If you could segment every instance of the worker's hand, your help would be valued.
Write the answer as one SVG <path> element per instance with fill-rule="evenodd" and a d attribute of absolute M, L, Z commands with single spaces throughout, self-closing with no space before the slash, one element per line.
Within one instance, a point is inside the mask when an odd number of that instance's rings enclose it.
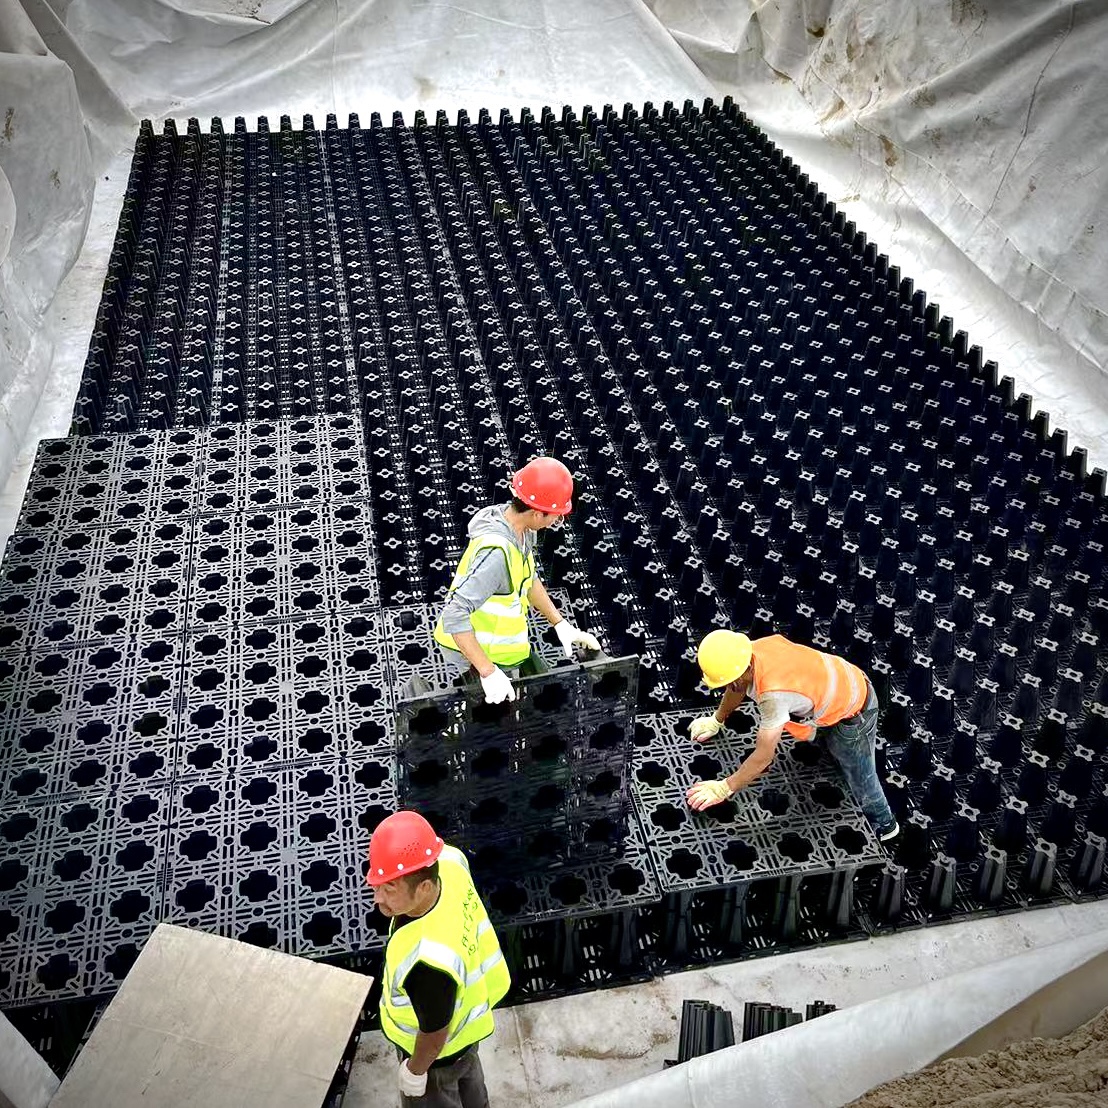
<path fill-rule="evenodd" d="M 700 742 L 705 742 L 717 735 L 724 725 L 713 715 L 699 717 L 693 720 L 689 726 L 689 732 L 693 740 Z"/>
<path fill-rule="evenodd" d="M 399 1092 L 404 1096 L 411 1098 L 419 1098 L 425 1095 L 427 1083 L 427 1074 L 425 1073 L 419 1075 L 412 1073 L 408 1066 L 408 1059 L 403 1059 L 400 1063 L 398 1075 L 398 1082 Z"/>
<path fill-rule="evenodd" d="M 574 656 L 574 648 L 580 646 L 583 650 L 595 652 L 600 651 L 601 645 L 598 639 L 591 634 L 576 627 L 564 619 L 554 625 L 554 630 L 562 646 L 567 658 L 572 660 Z"/>
<path fill-rule="evenodd" d="M 480 678 L 486 701 L 492 704 L 496 704 L 506 701 L 513 701 L 515 697 L 515 691 L 509 677 L 498 667 L 494 667 L 488 675 Z"/>
<path fill-rule="evenodd" d="M 695 810 L 700 811 L 732 798 L 733 792 L 726 780 L 700 782 L 690 787 L 687 791 L 687 801 L 689 806 Z"/>

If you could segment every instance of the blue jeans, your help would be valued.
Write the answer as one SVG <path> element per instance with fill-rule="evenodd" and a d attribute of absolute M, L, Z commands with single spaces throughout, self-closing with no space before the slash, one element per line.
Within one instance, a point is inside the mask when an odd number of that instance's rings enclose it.
<path fill-rule="evenodd" d="M 818 736 L 833 756 L 843 772 L 851 792 L 873 828 L 880 834 L 890 830 L 896 822 L 877 774 L 875 762 L 875 737 L 878 719 L 878 701 L 871 685 L 866 702 L 860 712 L 829 727 L 819 729 Z"/>

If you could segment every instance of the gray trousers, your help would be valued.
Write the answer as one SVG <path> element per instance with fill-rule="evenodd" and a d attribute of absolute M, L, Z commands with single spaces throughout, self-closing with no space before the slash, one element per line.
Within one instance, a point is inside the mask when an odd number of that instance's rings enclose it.
<path fill-rule="evenodd" d="M 489 1108 L 489 1101 L 477 1048 L 475 1045 L 453 1064 L 434 1067 L 427 1071 L 427 1087 L 424 1095 L 417 1098 L 400 1095 L 401 1108 Z"/>

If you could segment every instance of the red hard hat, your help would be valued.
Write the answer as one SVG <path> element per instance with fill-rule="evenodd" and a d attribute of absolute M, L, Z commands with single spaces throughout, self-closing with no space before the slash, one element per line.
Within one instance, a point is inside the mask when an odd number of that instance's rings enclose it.
<path fill-rule="evenodd" d="M 572 509 L 573 478 L 567 467 L 556 459 L 549 457 L 538 457 L 529 462 L 514 475 L 511 484 L 512 492 L 529 507 L 549 514 L 568 515 Z"/>
<path fill-rule="evenodd" d="M 370 886 L 380 886 L 399 877 L 431 866 L 440 856 L 444 841 L 437 836 L 427 819 L 413 811 L 401 810 L 385 818 L 374 831 L 369 846 L 369 867 L 366 880 Z"/>

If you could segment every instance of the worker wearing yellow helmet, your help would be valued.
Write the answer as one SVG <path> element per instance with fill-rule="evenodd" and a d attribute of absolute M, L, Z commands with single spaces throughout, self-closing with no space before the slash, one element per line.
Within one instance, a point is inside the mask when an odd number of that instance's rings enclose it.
<path fill-rule="evenodd" d="M 821 740 L 838 763 L 855 798 L 881 841 L 889 841 L 899 833 L 899 826 L 891 810 L 877 774 L 874 754 L 878 712 L 877 696 L 864 672 L 841 657 L 795 643 L 778 634 L 751 640 L 747 635 L 727 630 L 709 632 L 698 647 L 698 661 L 707 687 L 724 689 L 720 706 L 713 715 L 696 718 L 690 726 L 690 735 L 701 743 L 715 736 L 747 695 L 756 701 L 759 719 L 755 748 L 735 771 L 723 780 L 696 783 L 687 790 L 687 802 L 697 811 L 723 802 L 757 779 L 772 763 L 783 734 L 802 741 L 813 738 L 818 727 Z"/>

